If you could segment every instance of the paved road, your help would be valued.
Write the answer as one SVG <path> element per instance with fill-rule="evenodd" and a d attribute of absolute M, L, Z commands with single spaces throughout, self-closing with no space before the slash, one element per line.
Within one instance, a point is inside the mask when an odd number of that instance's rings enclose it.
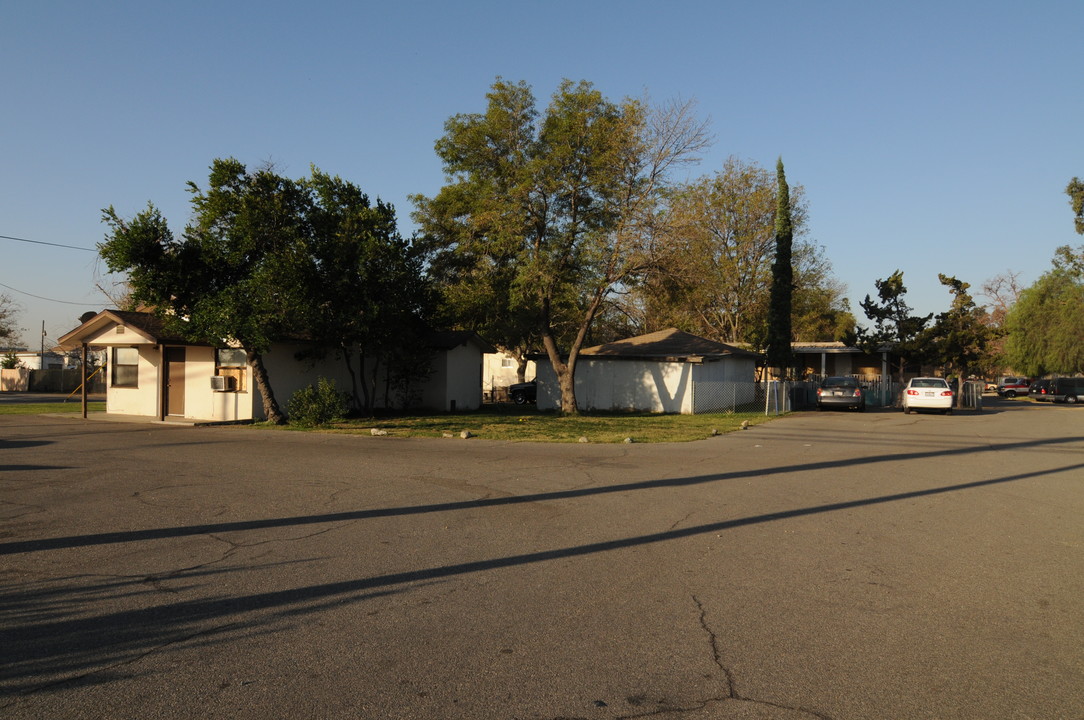
<path fill-rule="evenodd" d="M 1084 709 L 1084 408 L 1040 405 L 998 400 L 983 414 L 802 413 L 739 433 L 688 444 L 593 446 L 331 436 L 250 429 L 117 424 L 56 417 L 0 417 L 0 711 L 4 718 L 389 718 L 616 719 L 1081 718 Z"/>

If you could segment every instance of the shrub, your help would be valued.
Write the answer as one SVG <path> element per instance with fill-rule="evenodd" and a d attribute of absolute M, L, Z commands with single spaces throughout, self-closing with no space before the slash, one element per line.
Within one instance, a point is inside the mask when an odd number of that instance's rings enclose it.
<path fill-rule="evenodd" d="M 342 420 L 347 412 L 347 393 L 337 392 L 334 381 L 320 377 L 315 385 L 310 385 L 295 392 L 288 402 L 287 409 L 289 421 L 295 425 L 307 427 L 324 425 Z"/>

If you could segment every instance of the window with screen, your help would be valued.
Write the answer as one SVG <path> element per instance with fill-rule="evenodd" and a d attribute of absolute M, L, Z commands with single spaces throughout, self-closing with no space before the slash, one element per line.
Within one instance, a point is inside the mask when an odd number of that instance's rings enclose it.
<path fill-rule="evenodd" d="M 122 387 L 133 388 L 138 387 L 138 349 L 129 347 L 115 347 L 112 352 L 113 358 L 111 374 L 111 383 L 113 387 Z"/>

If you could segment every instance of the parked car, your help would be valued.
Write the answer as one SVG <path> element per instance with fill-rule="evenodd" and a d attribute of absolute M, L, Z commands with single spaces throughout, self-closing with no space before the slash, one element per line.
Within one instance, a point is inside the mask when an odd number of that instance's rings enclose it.
<path fill-rule="evenodd" d="M 1018 395 L 1026 395 L 1031 382 L 1027 378 L 1019 377 L 1005 377 L 1000 380 L 996 389 L 997 394 L 1001 397 L 1008 398 L 1014 398 Z"/>
<path fill-rule="evenodd" d="M 1079 402 L 1084 402 L 1084 378 L 1080 377 L 1073 377 L 1071 378 L 1056 378 L 1051 381 L 1050 395 L 1052 402 L 1063 402 L 1073 404 Z"/>
<path fill-rule="evenodd" d="M 537 394 L 537 385 L 535 380 L 526 382 L 513 384 L 508 387 L 509 396 L 515 404 L 520 405 L 536 402 Z"/>
<path fill-rule="evenodd" d="M 865 398 L 859 383 L 857 379 L 850 377 L 827 377 L 820 385 L 817 390 L 817 407 L 819 411 L 829 408 L 853 408 L 860 412 L 865 411 Z"/>
<path fill-rule="evenodd" d="M 919 377 L 911 379 L 904 389 L 902 397 L 903 412 L 910 413 L 919 409 L 930 409 L 939 410 L 945 414 L 951 414 L 954 402 L 954 394 L 944 378 Z"/>
<path fill-rule="evenodd" d="M 1051 401 L 1053 398 L 1051 389 L 1052 381 L 1040 379 L 1032 382 L 1028 389 L 1028 397 L 1036 401 Z"/>

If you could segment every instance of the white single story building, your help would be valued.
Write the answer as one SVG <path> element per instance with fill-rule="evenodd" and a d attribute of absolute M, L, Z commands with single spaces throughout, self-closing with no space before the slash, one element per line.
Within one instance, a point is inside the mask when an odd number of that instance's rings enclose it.
<path fill-rule="evenodd" d="M 575 374 L 576 399 L 580 408 L 586 410 L 638 411 L 687 414 L 719 411 L 753 401 L 755 397 L 755 373 L 760 354 L 670 328 L 665 330 L 585 349 L 579 353 Z M 539 409 L 558 409 L 560 405 L 560 388 L 552 366 L 546 355 L 531 356 L 537 363 L 537 405 Z"/>
<path fill-rule="evenodd" d="M 264 419 L 263 400 L 253 381 L 252 370 L 242 349 L 195 344 L 167 333 L 162 320 L 151 313 L 105 309 L 59 339 L 60 348 L 67 350 L 85 347 L 107 350 L 106 413 L 166 419 L 173 418 L 203 421 L 239 421 Z M 431 334 L 430 345 L 433 351 L 430 376 L 417 387 L 415 407 L 440 411 L 476 409 L 482 405 L 482 354 L 494 350 L 474 333 L 456 331 Z M 262 357 L 276 400 L 284 411 L 293 393 L 323 377 L 335 381 L 338 390 L 349 391 L 352 385 L 345 364 L 339 357 L 297 359 L 307 346 L 300 342 L 276 343 Z M 375 407 L 383 407 L 383 393 L 379 393 Z"/>

